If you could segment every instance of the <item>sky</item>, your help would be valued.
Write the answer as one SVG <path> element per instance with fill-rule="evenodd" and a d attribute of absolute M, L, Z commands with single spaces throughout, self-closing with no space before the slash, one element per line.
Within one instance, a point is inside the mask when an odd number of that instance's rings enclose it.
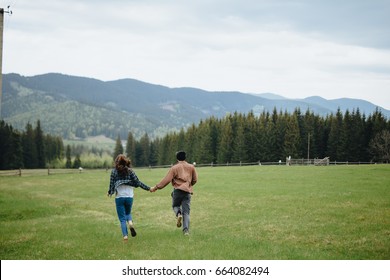
<path fill-rule="evenodd" d="M 18 73 L 26 77 L 53 72 L 99 79 L 105 81 L 130 78 L 171 87 L 194 87 L 212 91 L 238 91 L 246 93 L 273 93 L 289 98 L 303 98 L 311 96 L 320 96 L 327 99 L 347 97 L 367 100 L 386 109 L 390 109 L 390 0 L 186 0 L 0 0 L 0 7 L 11 5 L 12 15 L 4 14 L 3 73 Z"/>

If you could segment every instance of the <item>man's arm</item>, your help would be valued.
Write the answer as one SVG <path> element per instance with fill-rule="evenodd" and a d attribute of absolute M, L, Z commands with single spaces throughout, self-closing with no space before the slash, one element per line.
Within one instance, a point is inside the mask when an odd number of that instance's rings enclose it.
<path fill-rule="evenodd" d="M 196 184 L 198 179 L 197 173 L 195 169 L 196 168 L 192 168 L 192 179 L 191 184 L 192 186 Z"/>
<path fill-rule="evenodd" d="M 172 168 L 171 168 L 163 179 L 154 187 L 154 191 L 156 191 L 158 189 L 162 189 L 166 186 L 171 182 L 172 182 L 172 180 L 174 176 Z"/>

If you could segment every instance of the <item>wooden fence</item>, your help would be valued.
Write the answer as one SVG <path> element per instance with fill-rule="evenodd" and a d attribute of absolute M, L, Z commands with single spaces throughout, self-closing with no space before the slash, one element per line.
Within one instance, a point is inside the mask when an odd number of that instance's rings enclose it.
<path fill-rule="evenodd" d="M 248 162 L 229 163 L 229 162 L 220 164 L 212 163 L 205 163 L 199 164 L 193 163 L 197 168 L 206 167 L 218 167 L 227 166 L 231 167 L 244 166 L 287 166 L 309 165 L 316 166 L 343 165 L 358 165 L 377 164 L 374 162 L 352 162 L 330 161 L 329 158 L 319 159 L 290 159 L 286 158 L 286 161 L 266 162 L 256 161 L 258 162 Z M 0 170 L 0 177 L 5 176 L 24 176 L 45 175 L 68 174 L 78 174 L 94 172 L 109 172 L 112 170 L 107 168 L 97 169 L 85 169 L 81 168 L 77 169 L 49 169 L 26 169 L 4 170 Z M 137 167 L 134 169 L 146 169 L 169 168 L 173 165 L 169 165 L 151 166 L 141 167 Z"/>

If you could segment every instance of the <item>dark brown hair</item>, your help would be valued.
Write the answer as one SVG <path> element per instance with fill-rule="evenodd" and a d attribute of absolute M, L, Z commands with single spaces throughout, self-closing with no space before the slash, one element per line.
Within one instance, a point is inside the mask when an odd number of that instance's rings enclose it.
<path fill-rule="evenodd" d="M 178 151 L 176 154 L 176 156 L 177 160 L 182 161 L 184 161 L 186 158 L 186 153 L 183 151 Z"/>
<path fill-rule="evenodd" d="M 115 162 L 115 167 L 117 171 L 121 174 L 128 174 L 129 171 L 131 167 L 131 163 L 130 159 L 125 156 L 126 155 L 120 154 L 116 157 Z"/>

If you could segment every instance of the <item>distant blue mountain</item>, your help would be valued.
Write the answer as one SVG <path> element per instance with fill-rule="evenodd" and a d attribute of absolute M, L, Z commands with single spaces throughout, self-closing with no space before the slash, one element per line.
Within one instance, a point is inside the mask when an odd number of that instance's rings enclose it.
<path fill-rule="evenodd" d="M 352 112 L 358 108 L 362 114 L 370 115 L 378 108 L 389 119 L 390 111 L 373 104 L 364 100 L 344 98 L 329 100 L 316 96 L 300 99 L 288 99 L 272 93 L 256 94 L 236 92 L 211 92 L 195 88 L 170 88 L 165 86 L 152 84 L 132 79 L 124 79 L 106 82 L 95 79 L 52 73 L 30 77 L 26 77 L 16 74 L 3 74 L 3 85 L 2 118 L 16 128 L 23 129 L 28 122 L 33 123 L 39 118 L 46 132 L 59 134 L 66 138 L 85 137 L 103 134 L 114 139 L 119 134 L 125 135 L 131 130 L 137 138 L 147 132 L 150 137 L 163 136 L 166 132 L 187 127 L 211 116 L 222 117 L 229 113 L 239 112 L 246 113 L 253 111 L 256 115 L 266 111 L 272 112 L 274 109 L 291 112 L 298 108 L 303 112 L 309 110 L 319 115 L 325 115 L 335 113 L 339 107 L 343 112 L 348 109 Z"/>
<path fill-rule="evenodd" d="M 354 110 L 359 109 L 360 113 L 368 115 L 375 111 L 378 107 L 385 116 L 390 117 L 389 111 L 379 106 L 364 100 L 360 99 L 343 98 L 327 100 L 321 97 L 317 96 L 313 96 L 303 99 L 303 100 L 311 104 L 315 104 L 324 108 L 325 108 L 331 112 L 335 112 L 335 109 L 340 108 L 341 111 L 344 112 L 348 110 L 352 112 Z"/>

